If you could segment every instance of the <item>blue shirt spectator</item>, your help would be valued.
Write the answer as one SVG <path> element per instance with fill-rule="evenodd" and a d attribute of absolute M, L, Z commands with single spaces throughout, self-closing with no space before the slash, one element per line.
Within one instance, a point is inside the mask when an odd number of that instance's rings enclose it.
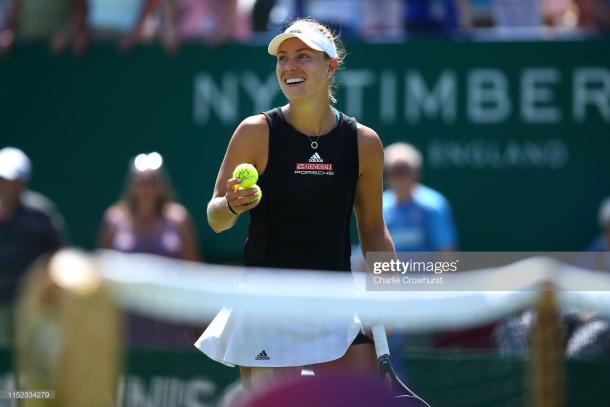
<path fill-rule="evenodd" d="M 450 206 L 446 198 L 440 193 L 419 183 L 420 172 L 422 161 L 421 154 L 411 145 L 404 143 L 395 143 L 385 148 L 385 168 L 386 184 L 390 187 L 383 195 L 383 203 L 384 219 L 393 239 L 397 251 L 438 251 L 455 249 L 457 239 Z"/>
<path fill-rule="evenodd" d="M 385 148 L 385 181 L 389 188 L 383 195 L 383 207 L 384 219 L 393 240 L 397 252 L 416 252 L 447 251 L 456 249 L 457 238 L 449 204 L 442 194 L 419 183 L 422 160 L 420 152 L 414 146 L 404 143 L 395 143 Z M 405 379 L 404 353 L 408 338 L 402 330 L 396 330 L 388 339 L 391 354 L 398 375 Z M 430 346 L 431 335 L 409 335 L 410 345 L 425 346 Z"/>
<path fill-rule="evenodd" d="M 383 211 L 386 224 L 391 234 L 397 251 L 435 251 L 448 250 L 455 247 L 457 239 L 450 206 L 446 198 L 440 193 L 433 189 L 418 183 L 414 189 L 412 199 L 405 202 L 397 202 L 395 193 L 389 189 L 383 193 Z"/>

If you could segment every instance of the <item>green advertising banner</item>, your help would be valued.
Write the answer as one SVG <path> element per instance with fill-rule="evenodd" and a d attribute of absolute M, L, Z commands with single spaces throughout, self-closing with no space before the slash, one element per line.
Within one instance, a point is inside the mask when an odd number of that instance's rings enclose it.
<path fill-rule="evenodd" d="M 532 384 L 527 369 L 527 362 L 521 359 L 500 357 L 490 353 L 473 352 L 463 353 L 455 352 L 411 353 L 405 357 L 409 384 L 434 407 L 449 406 L 453 407 L 526 406 L 531 404 L 528 399 Z M 180 351 L 131 350 L 117 388 L 117 407 L 228 407 L 240 391 L 238 368 L 229 368 L 214 362 L 199 353 Z M 610 396 L 610 389 L 606 384 L 610 369 L 608 361 L 570 361 L 566 362 L 565 406 L 598 407 L 606 404 Z M 0 352 L 0 390 L 15 389 L 11 368 L 12 352 L 3 348 Z M 0 399 L 0 407 L 11 407 L 15 405 L 12 400 Z"/>
<path fill-rule="evenodd" d="M 597 234 L 597 208 L 602 198 L 610 194 L 610 43 L 602 41 L 517 42 L 474 42 L 422 41 L 396 44 L 347 44 L 349 55 L 339 75 L 338 108 L 377 130 L 385 145 L 400 140 L 411 142 L 422 150 L 425 162 L 423 182 L 445 194 L 453 206 L 461 250 L 582 250 Z M 65 214 L 75 245 L 93 248 L 102 212 L 121 194 L 129 158 L 140 152 L 158 151 L 163 153 L 179 199 L 189 208 L 197 224 L 204 256 L 209 260 L 239 262 L 247 220 L 242 218 L 235 229 L 216 236 L 206 224 L 205 210 L 226 145 L 236 125 L 245 117 L 285 102 L 275 79 L 274 60 L 262 46 L 229 45 L 217 48 L 186 46 L 176 55 L 169 56 L 157 47 L 141 48 L 124 55 L 111 46 L 97 46 L 84 58 L 51 55 L 45 46 L 22 47 L 0 61 L 0 145 L 20 146 L 33 158 L 34 170 L 32 187 L 48 195 Z"/>
<path fill-rule="evenodd" d="M 132 407 L 166 406 L 185 407 L 229 407 L 229 403 L 239 394 L 241 387 L 239 380 L 239 372 L 237 368 L 230 368 L 218 363 L 214 362 L 199 352 L 139 350 L 133 350 L 128 353 L 126 372 L 122 375 L 118 393 L 119 406 Z"/>

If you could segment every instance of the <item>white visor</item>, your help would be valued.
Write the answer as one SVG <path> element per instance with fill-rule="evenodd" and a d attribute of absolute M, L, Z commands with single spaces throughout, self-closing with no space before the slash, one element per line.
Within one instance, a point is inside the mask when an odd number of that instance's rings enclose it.
<path fill-rule="evenodd" d="M 333 42 L 322 33 L 307 23 L 295 23 L 289 27 L 282 33 L 274 37 L 270 42 L 268 46 L 268 52 L 272 55 L 277 55 L 280 46 L 282 42 L 290 38 L 297 38 L 304 42 L 309 47 L 315 50 L 325 52 L 330 58 L 337 58 L 337 51 Z"/>

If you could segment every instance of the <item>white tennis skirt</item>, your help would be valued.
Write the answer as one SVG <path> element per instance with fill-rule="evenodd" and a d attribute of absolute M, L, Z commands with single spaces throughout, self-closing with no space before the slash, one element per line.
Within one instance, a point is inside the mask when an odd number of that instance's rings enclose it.
<path fill-rule="evenodd" d="M 298 316 L 285 314 L 274 318 L 260 317 L 251 313 L 246 314 L 236 309 L 223 308 L 194 345 L 213 360 L 230 366 L 271 367 L 302 366 L 325 362 L 338 359 L 345 354 L 361 328 L 360 320 L 353 314 L 347 313 L 340 317 L 330 317 L 323 315 L 308 315 Z M 258 292 L 265 287 L 267 283 L 258 279 L 256 274 L 245 273 L 238 287 L 238 292 L 246 294 Z"/>
<path fill-rule="evenodd" d="M 331 317 L 324 315 L 296 315 L 279 314 L 272 318 L 265 316 L 260 317 L 252 313 L 245 314 L 237 309 L 224 308 L 217 315 L 195 344 L 197 348 L 213 360 L 229 366 L 237 365 L 247 367 L 282 367 L 310 365 L 335 360 L 343 356 L 360 331 L 362 326 L 357 316 L 348 312 L 341 317 Z M 246 294 L 260 292 L 267 284 L 249 271 L 244 274 L 238 286 L 238 292 Z"/>
<path fill-rule="evenodd" d="M 194 345 L 213 360 L 229 366 L 262 367 L 280 367 L 308 365 L 336 360 L 343 356 L 361 329 L 361 325 L 356 316 L 351 320 L 319 322 L 297 317 L 286 317 L 273 320 L 242 315 L 231 309 L 222 309 Z"/>

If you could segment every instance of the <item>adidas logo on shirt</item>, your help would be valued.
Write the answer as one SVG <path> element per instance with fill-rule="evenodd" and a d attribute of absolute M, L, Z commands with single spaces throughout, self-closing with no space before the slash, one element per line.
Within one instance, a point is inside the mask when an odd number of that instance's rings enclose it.
<path fill-rule="evenodd" d="M 310 162 L 319 163 L 324 162 L 323 160 L 317 152 L 310 157 L 308 161 Z"/>
<path fill-rule="evenodd" d="M 270 358 L 267 354 L 265 350 L 264 350 L 258 354 L 255 358 L 255 360 L 270 360 Z"/>
<path fill-rule="evenodd" d="M 296 163 L 296 166 L 294 174 L 301 175 L 334 175 L 333 167 L 333 163 L 325 163 L 319 153 L 315 152 L 309 159 L 307 163 Z"/>

